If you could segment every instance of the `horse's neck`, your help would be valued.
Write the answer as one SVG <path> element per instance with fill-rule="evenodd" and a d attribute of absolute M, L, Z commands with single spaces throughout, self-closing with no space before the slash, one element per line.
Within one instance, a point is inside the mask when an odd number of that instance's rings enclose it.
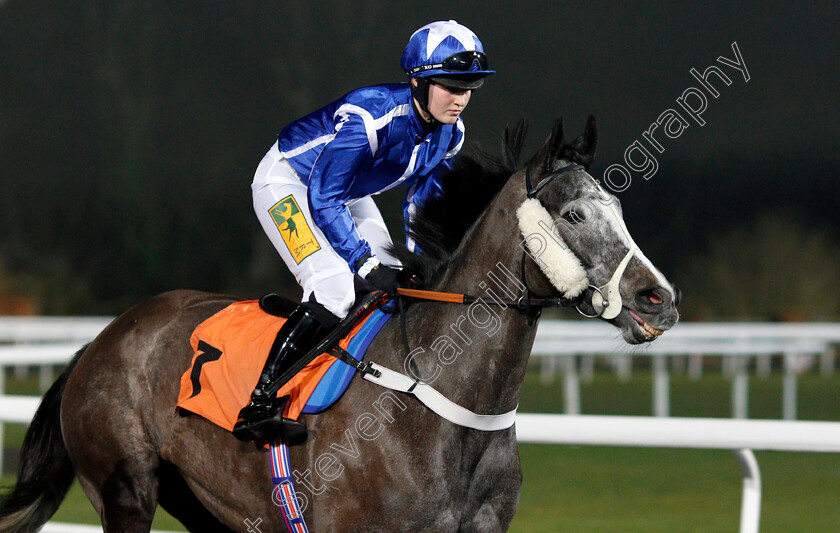
<path fill-rule="evenodd" d="M 437 290 L 479 296 L 482 300 L 469 306 L 448 306 L 444 309 L 439 334 L 446 334 L 464 350 L 455 361 L 442 368 L 440 388 L 456 395 L 464 406 L 483 412 L 501 412 L 511 409 L 517 404 L 528 358 L 537 328 L 528 325 L 526 317 L 517 310 L 487 304 L 494 299 L 514 299 L 520 297 L 519 272 L 522 255 L 516 210 L 524 199 L 524 185 L 514 176 L 485 211 L 467 234 L 453 256 L 447 271 L 437 286 Z"/>

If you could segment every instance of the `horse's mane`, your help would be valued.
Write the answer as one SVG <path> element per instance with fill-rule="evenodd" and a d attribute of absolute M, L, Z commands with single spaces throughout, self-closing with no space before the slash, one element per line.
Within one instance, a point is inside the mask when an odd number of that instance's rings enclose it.
<path fill-rule="evenodd" d="M 424 285 L 437 278 L 444 268 L 468 231 L 516 171 L 527 131 L 527 124 L 523 119 L 505 128 L 502 145 L 502 155 L 496 156 L 476 147 L 457 156 L 452 170 L 442 175 L 440 181 L 442 194 L 428 200 L 418 209 L 408 227 L 408 233 L 422 253 L 413 253 L 400 243 L 394 246 L 391 251 L 402 263 L 405 270 L 414 275 L 417 281 Z M 594 153 L 588 153 L 581 141 L 585 134 L 568 145 L 564 141 L 562 117 L 555 122 L 551 136 L 529 162 L 529 166 L 536 161 L 544 168 L 552 168 L 559 159 L 582 164 L 588 169 L 594 158 Z M 594 132 L 594 118 L 590 118 Z"/>

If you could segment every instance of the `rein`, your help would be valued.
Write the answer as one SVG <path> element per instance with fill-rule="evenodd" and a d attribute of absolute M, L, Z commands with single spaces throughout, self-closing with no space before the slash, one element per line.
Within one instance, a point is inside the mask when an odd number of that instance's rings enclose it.
<path fill-rule="evenodd" d="M 414 299 L 469 305 L 481 299 L 485 303 L 502 307 L 516 309 L 524 311 L 529 308 L 528 303 L 530 303 L 530 307 L 566 307 L 575 305 L 574 301 L 561 298 L 528 298 L 524 296 L 514 300 L 510 299 L 483 298 L 465 294 L 412 289 L 398 288 L 397 293 L 401 296 Z"/>

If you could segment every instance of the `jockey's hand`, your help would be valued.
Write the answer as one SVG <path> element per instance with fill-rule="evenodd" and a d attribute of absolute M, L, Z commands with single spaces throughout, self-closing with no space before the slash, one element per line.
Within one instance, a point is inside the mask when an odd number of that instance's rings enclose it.
<path fill-rule="evenodd" d="M 396 296 L 396 290 L 400 283 L 402 273 L 401 270 L 390 267 L 380 263 L 375 257 L 366 257 L 359 261 L 360 266 L 359 271 L 363 278 L 378 289 L 383 290 L 391 296 Z"/>

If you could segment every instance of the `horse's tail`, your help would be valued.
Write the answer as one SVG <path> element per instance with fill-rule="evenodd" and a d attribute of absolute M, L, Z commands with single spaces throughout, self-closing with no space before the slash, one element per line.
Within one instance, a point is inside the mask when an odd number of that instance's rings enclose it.
<path fill-rule="evenodd" d="M 73 358 L 67 368 L 44 396 L 26 433 L 23 443 L 17 480 L 11 492 L 0 497 L 0 531 L 7 533 L 30 533 L 38 530 L 56 511 L 72 485 L 75 474 L 62 434 L 60 424 L 61 401 L 69 375 L 86 348 L 85 345 Z"/>

